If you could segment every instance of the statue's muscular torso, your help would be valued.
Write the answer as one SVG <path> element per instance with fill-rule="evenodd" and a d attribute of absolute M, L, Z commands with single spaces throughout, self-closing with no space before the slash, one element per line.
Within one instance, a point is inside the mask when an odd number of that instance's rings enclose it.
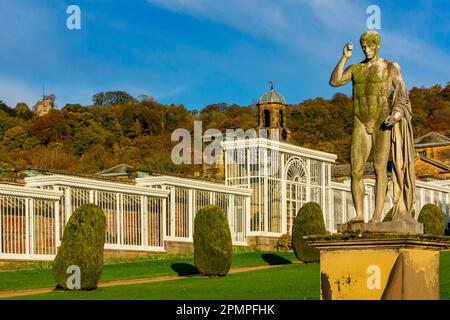
<path fill-rule="evenodd" d="M 368 133 L 372 133 L 374 129 L 378 129 L 389 114 L 390 110 L 389 97 L 392 91 L 393 85 L 392 77 L 396 68 L 395 63 L 389 62 L 383 59 L 378 59 L 377 61 L 369 63 L 360 63 L 352 66 L 353 95 L 354 105 L 354 116 L 365 126 Z"/>

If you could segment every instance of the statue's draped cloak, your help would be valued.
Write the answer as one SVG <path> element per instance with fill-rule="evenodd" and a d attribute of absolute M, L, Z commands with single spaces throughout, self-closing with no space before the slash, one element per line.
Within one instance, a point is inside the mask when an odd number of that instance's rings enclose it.
<path fill-rule="evenodd" d="M 404 217 L 409 218 L 416 198 L 415 189 L 415 175 L 414 160 L 415 154 L 413 138 L 413 131 L 411 122 L 412 114 L 412 110 L 407 91 L 403 81 L 399 81 L 396 86 L 395 89 L 391 114 L 398 112 L 402 115 L 401 120 L 394 124 L 391 133 L 392 137 L 391 142 L 392 157 L 393 161 L 392 184 L 393 198 L 394 203 L 393 212 L 393 217 L 398 219 Z"/>

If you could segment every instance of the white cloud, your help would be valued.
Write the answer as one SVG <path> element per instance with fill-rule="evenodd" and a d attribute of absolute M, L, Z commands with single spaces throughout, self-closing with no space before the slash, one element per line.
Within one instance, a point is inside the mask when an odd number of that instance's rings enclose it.
<path fill-rule="evenodd" d="M 386 51 L 388 53 L 394 57 L 402 57 L 402 59 L 420 64 L 420 67 L 425 67 L 439 70 L 447 75 L 450 74 L 450 65 L 443 62 L 448 60 L 448 53 L 444 52 L 439 48 L 433 46 L 421 40 L 389 32 L 384 32 L 382 41 L 387 42 Z"/>
<path fill-rule="evenodd" d="M 0 1 L 0 18 L 3 25 L 0 29 L 0 47 L 4 49 L 0 51 L 0 61 L 11 64 L 16 64 L 23 59 L 31 60 L 37 64 L 42 64 L 55 63 L 60 61 L 58 42 L 53 40 L 57 39 L 57 34 L 63 27 L 58 26 L 58 21 L 44 5 L 31 4 L 28 2 L 20 0 L 15 0 L 13 4 L 7 2 Z M 55 4 L 56 8 L 62 4 Z"/>
<path fill-rule="evenodd" d="M 43 90 L 43 86 L 32 81 L 28 82 L 21 81 L 13 78 L 4 78 L 0 78 L 0 100 L 3 100 L 8 106 L 13 107 L 20 102 L 25 102 L 30 108 L 35 105 L 38 100 L 42 97 Z M 91 88 L 70 84 L 72 85 L 62 84 L 48 84 L 45 88 L 45 93 L 48 94 L 52 93 L 56 95 L 56 104 L 58 108 L 62 107 L 67 103 L 73 103 L 90 104 L 90 98 L 93 93 Z"/>
<path fill-rule="evenodd" d="M 355 26 L 361 27 L 365 26 L 365 20 L 358 19 L 357 11 L 365 13 L 365 8 L 347 0 L 330 1 L 326 0 L 311 1 L 305 0 L 281 0 L 277 1 L 263 0 L 217 0 L 213 1 L 205 0 L 147 0 L 152 4 L 178 13 L 191 15 L 197 18 L 225 24 L 243 32 L 304 51 L 317 53 L 317 48 L 322 46 L 324 38 L 354 30 Z"/>
<path fill-rule="evenodd" d="M 346 41 L 358 42 L 359 34 L 366 28 L 366 4 L 349 0 L 175 0 L 146 0 L 151 4 L 178 13 L 228 26 L 250 36 L 258 41 L 247 41 L 248 37 L 235 37 L 232 44 L 223 51 L 211 49 L 206 45 L 196 46 L 180 41 L 172 42 L 173 38 L 162 30 L 142 30 L 127 22 L 94 12 L 87 12 L 86 20 L 95 18 L 96 24 L 106 25 L 113 34 L 117 29 L 133 34 L 142 32 L 142 38 L 154 38 L 170 44 L 171 50 L 134 47 L 128 49 L 139 66 L 134 67 L 120 61 L 113 61 L 96 56 L 96 50 L 86 52 L 79 61 L 63 40 L 65 24 L 55 19 L 57 12 L 65 13 L 64 4 L 57 4 L 57 9 L 35 4 L 31 5 L 24 0 L 13 0 L 9 3 L 0 1 L 0 17 L 7 27 L 0 29 L 0 45 L 5 49 L 0 52 L 0 63 L 4 77 L 0 79 L 0 97 L 13 107 L 20 99 L 33 106 L 42 93 L 42 83 L 46 85 L 48 91 L 57 94 L 57 104 L 62 107 L 66 102 L 89 104 L 93 94 L 99 91 L 125 90 L 134 95 L 145 93 L 158 99 L 169 101 L 180 98 L 179 102 L 186 102 L 190 97 L 183 93 L 194 87 L 197 93 L 215 99 L 228 100 L 228 83 L 234 83 L 229 87 L 238 86 L 252 92 L 276 73 L 278 83 L 293 83 L 292 87 L 300 84 L 299 93 L 294 94 L 296 100 L 301 93 L 306 97 L 328 91 L 327 79 L 338 58 Z M 414 32 L 404 23 L 413 19 L 403 19 L 397 30 L 382 29 L 382 56 L 399 62 L 406 73 L 405 80 L 412 85 L 430 85 L 438 81 L 445 83 L 450 73 L 450 65 L 446 64 L 448 53 L 424 40 L 419 39 L 420 33 Z M 314 93 L 305 89 L 298 78 L 308 77 L 323 84 L 320 89 L 310 86 Z M 350 63 L 356 62 L 363 56 L 359 47 Z M 120 80 L 116 80 L 115 74 L 121 74 Z M 408 12 L 414 15 L 425 14 L 418 12 Z M 196 68 L 201 64 L 208 68 Z M 190 76 L 193 71 L 197 73 L 195 77 Z"/>
<path fill-rule="evenodd" d="M 152 4 L 182 14 L 186 14 L 197 18 L 224 24 L 248 34 L 263 38 L 278 44 L 293 55 L 299 54 L 314 55 L 315 59 L 321 60 L 327 65 L 334 62 L 338 57 L 345 42 L 351 40 L 358 41 L 360 33 L 366 29 L 366 11 L 368 4 L 347 0 L 317 0 L 313 1 L 303 0 L 280 0 L 276 1 L 264 0 L 166 0 L 146 0 Z M 409 35 L 400 34 L 394 30 L 388 30 L 382 29 L 382 53 L 390 59 L 404 61 L 425 71 L 431 79 L 435 75 L 435 81 L 447 77 L 450 72 L 450 66 L 443 63 L 448 54 L 432 44 Z M 414 79 L 420 83 L 420 75 L 416 75 Z M 353 63 L 357 61 L 354 57 Z"/>
<path fill-rule="evenodd" d="M 241 30 L 249 34 L 274 38 L 282 37 L 284 33 L 289 27 L 285 18 L 285 13 L 282 7 L 278 6 L 276 2 L 252 0 L 241 1 L 239 0 L 219 1 L 199 0 L 147 0 L 153 4 L 165 8 L 172 11 L 191 15 L 198 18 L 214 21 L 226 24 Z"/>
<path fill-rule="evenodd" d="M 42 88 L 30 86 L 29 84 L 9 78 L 0 78 L 0 83 L 1 93 L 0 100 L 3 100 L 7 105 L 11 107 L 15 107 L 18 102 L 25 102 L 30 107 L 34 106 L 37 101 L 42 95 Z M 20 101 L 18 99 L 20 96 Z"/>
<path fill-rule="evenodd" d="M 171 98 L 177 96 L 182 93 L 188 91 L 189 88 L 186 86 L 182 85 L 180 86 L 165 90 L 161 90 L 151 93 L 153 94 L 148 94 L 158 100 L 160 99 L 164 99 Z"/>

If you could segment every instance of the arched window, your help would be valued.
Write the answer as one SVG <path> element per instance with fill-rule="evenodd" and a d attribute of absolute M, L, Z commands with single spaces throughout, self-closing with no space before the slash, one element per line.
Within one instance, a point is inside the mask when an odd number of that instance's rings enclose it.
<path fill-rule="evenodd" d="M 290 234 L 292 231 L 292 227 L 294 219 L 298 212 L 301 207 L 308 201 L 307 196 L 307 188 L 308 176 L 307 167 L 304 161 L 299 158 L 295 157 L 290 159 L 286 165 L 285 170 L 286 187 L 285 192 L 286 197 L 287 223 L 287 229 Z"/>
<path fill-rule="evenodd" d="M 307 182 L 307 172 L 305 163 L 301 160 L 296 158 L 292 158 L 286 165 L 286 180 L 298 183 L 301 183 L 306 184 Z"/>
<path fill-rule="evenodd" d="M 265 127 L 269 127 L 271 126 L 270 123 L 270 111 L 266 109 L 264 111 L 264 125 Z"/>
<path fill-rule="evenodd" d="M 281 109 L 279 112 L 279 120 L 278 118 L 279 122 L 279 127 L 283 127 L 284 123 L 283 122 L 283 112 Z"/>

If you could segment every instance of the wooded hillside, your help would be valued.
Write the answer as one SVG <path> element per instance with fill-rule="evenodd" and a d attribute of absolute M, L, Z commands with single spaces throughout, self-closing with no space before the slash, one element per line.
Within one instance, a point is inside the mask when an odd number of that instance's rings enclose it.
<path fill-rule="evenodd" d="M 173 131 L 178 128 L 184 128 L 193 131 L 193 120 L 202 120 L 204 129 L 217 128 L 224 132 L 228 128 L 255 128 L 257 124 L 256 106 L 241 106 L 222 103 L 207 106 L 200 110 L 188 110 L 182 105 L 164 105 L 151 98 L 143 96 L 135 98 L 124 92 L 102 92 L 94 95 L 92 106 L 83 106 L 76 104 L 69 104 L 42 117 L 37 117 L 26 104 L 20 103 L 13 108 L 0 101 L 0 175 L 5 175 L 15 167 L 31 166 L 85 173 L 94 173 L 121 163 L 127 163 L 139 169 L 191 174 L 196 168 L 192 165 L 174 165 L 170 158 L 171 147 L 177 143 L 170 140 Z M 291 143 L 305 147 L 338 154 L 338 162 L 345 163 L 349 161 L 350 142 L 352 129 L 352 104 L 351 97 L 338 93 L 330 100 L 322 98 L 310 99 L 288 107 L 288 126 L 291 132 Z M 433 130 L 450 137 L 450 84 L 443 88 L 438 85 L 428 88 L 411 88 L 410 95 L 414 114 L 413 121 L 415 138 Z"/>

